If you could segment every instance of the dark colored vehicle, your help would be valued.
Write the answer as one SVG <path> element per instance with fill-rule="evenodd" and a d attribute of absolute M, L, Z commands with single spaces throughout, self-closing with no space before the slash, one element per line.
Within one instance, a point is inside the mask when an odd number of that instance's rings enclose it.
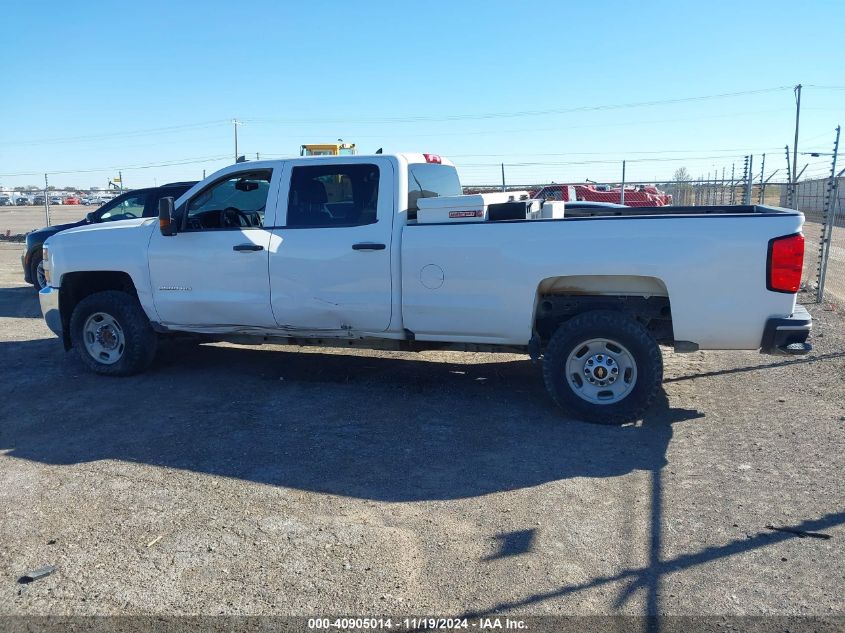
<path fill-rule="evenodd" d="M 30 204 L 30 202 L 28 198 L 22 196 L 16 198 L 16 205 L 19 206 L 26 206 Z"/>
<path fill-rule="evenodd" d="M 89 224 L 145 217 L 154 217 L 158 215 L 158 201 L 164 197 L 178 198 L 196 182 L 178 182 L 152 188 L 140 189 L 127 192 L 109 201 L 94 211 L 87 214 L 86 218 L 78 222 L 50 226 L 36 230 L 26 235 L 26 245 L 22 259 L 22 263 L 25 281 L 34 285 L 38 291 L 46 285 L 44 277 L 42 259 L 42 245 L 51 236 L 68 229 Z M 40 202 L 43 204 L 43 195 Z"/>
<path fill-rule="evenodd" d="M 42 195 L 38 195 L 33 198 L 33 200 L 32 204 L 36 206 L 43 205 L 45 204 L 45 197 Z"/>

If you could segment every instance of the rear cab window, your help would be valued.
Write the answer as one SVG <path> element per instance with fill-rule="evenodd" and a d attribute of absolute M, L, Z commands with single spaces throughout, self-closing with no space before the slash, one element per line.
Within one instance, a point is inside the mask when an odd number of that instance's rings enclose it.
<path fill-rule="evenodd" d="M 408 167 L 408 203 L 407 220 L 416 220 L 418 208 L 417 199 L 422 198 L 453 196 L 460 196 L 463 192 L 455 166 L 433 163 L 410 163 Z"/>

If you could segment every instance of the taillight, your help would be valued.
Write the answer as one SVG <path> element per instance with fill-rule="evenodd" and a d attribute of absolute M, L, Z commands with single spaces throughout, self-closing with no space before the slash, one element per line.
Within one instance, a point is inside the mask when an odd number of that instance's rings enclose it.
<path fill-rule="evenodd" d="M 431 154 L 423 154 L 426 162 L 429 163 L 441 164 L 442 160 L 439 155 Z"/>
<path fill-rule="evenodd" d="M 767 262 L 767 290 L 786 293 L 796 293 L 800 288 L 802 273 L 804 253 L 804 237 L 800 234 L 794 234 L 769 240 Z"/>

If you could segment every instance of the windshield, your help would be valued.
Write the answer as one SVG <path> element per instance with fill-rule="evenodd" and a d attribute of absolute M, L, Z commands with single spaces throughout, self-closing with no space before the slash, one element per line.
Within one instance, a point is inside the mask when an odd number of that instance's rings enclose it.
<path fill-rule="evenodd" d="M 118 198 L 109 201 L 99 209 L 96 212 L 97 221 L 112 221 L 137 218 L 143 216 L 147 196 L 148 192 L 137 192 L 139 193 L 126 194 Z"/>

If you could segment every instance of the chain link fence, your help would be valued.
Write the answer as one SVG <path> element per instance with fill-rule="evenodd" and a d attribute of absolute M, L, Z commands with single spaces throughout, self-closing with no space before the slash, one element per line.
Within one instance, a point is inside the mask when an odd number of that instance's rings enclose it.
<path fill-rule="evenodd" d="M 803 229 L 806 241 L 803 287 L 814 294 L 817 299 L 845 305 L 845 178 L 819 178 L 800 181 L 793 192 L 787 183 L 767 182 L 760 184 L 759 180 L 750 186 L 742 179 L 702 179 L 679 182 L 627 182 L 624 188 L 624 204 L 631 206 L 694 206 L 743 204 L 748 203 L 799 209 L 805 214 L 806 222 Z M 25 233 L 44 225 L 78 221 L 97 206 L 65 205 L 50 205 L 48 222 L 43 206 L 16 206 L 0 206 L 0 239 L 22 239 Z M 554 183 L 510 184 L 505 189 L 512 191 L 525 191 L 554 200 L 587 200 L 611 203 L 623 202 L 619 183 L 582 182 L 569 184 Z M 502 184 L 464 186 L 465 193 L 502 191 Z"/>

